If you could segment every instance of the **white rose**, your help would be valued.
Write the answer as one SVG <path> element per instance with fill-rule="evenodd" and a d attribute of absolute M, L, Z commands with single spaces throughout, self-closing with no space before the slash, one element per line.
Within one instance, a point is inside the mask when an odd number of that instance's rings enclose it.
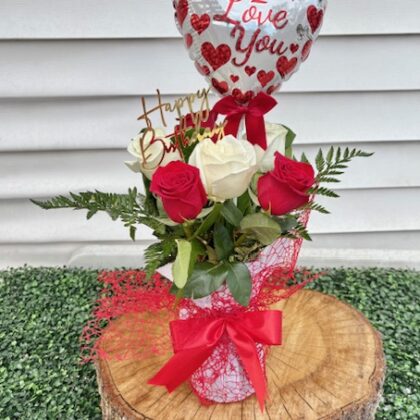
<path fill-rule="evenodd" d="M 258 168 L 258 164 L 256 150 L 248 141 L 238 140 L 234 137 L 229 135 L 215 143 L 212 140 L 207 138 L 199 143 L 194 150 L 190 158 L 189 163 L 199 169 L 203 184 L 210 199 L 217 202 L 224 202 L 225 200 L 241 196 L 247 189 L 250 183 L 252 177 L 256 172 Z"/>
<path fill-rule="evenodd" d="M 264 151 L 260 146 L 255 146 L 257 149 L 258 158 L 259 162 L 259 170 L 262 172 L 268 172 L 274 169 L 275 153 L 279 152 L 285 156 L 286 149 L 286 138 L 288 133 L 288 129 L 279 124 L 267 123 L 265 125 L 266 130 L 267 142 L 267 150 Z"/>
<path fill-rule="evenodd" d="M 131 140 L 128 147 L 128 152 L 137 159 L 134 161 L 126 161 L 125 164 L 133 171 L 137 173 L 141 172 L 150 180 L 159 166 L 165 166 L 172 161 L 181 160 L 181 156 L 178 150 L 165 151 L 165 145 L 169 148 L 172 144 L 170 139 L 165 137 L 165 133 L 163 129 L 155 129 L 154 134 L 155 142 L 151 143 L 153 139 L 153 131 L 147 131 L 145 134 L 141 133 Z"/>

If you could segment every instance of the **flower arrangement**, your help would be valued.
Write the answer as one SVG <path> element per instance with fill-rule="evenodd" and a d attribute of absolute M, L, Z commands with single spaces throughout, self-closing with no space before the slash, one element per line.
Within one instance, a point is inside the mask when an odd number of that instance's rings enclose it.
<path fill-rule="evenodd" d="M 311 211 L 329 213 L 317 200 L 320 196 L 339 197 L 327 184 L 336 184 L 353 158 L 371 156 L 363 150 L 331 147 L 326 151 L 319 150 L 312 164 L 304 154 L 297 156 L 294 151 L 295 132 L 283 125 L 266 123 L 264 117 L 277 103 L 272 95 L 307 59 L 320 30 L 326 6 L 326 0 L 284 1 L 280 7 L 271 0 L 251 5 L 240 0 L 225 2 L 192 2 L 188 0 L 174 0 L 177 24 L 197 68 L 222 97 L 213 107 L 209 107 L 209 90 L 206 89 L 165 104 L 158 91 L 157 106 L 150 110 L 142 97 L 143 114 L 138 118 L 145 123 L 138 135 L 131 140 L 127 150 L 135 158 L 125 164 L 142 178 L 142 193 L 135 186 L 125 194 L 104 193 L 99 191 L 75 193 L 35 203 L 45 209 L 68 208 L 87 210 L 88 219 L 101 211 L 123 222 L 134 241 L 138 225 L 145 225 L 152 229 L 157 240 L 145 250 L 146 265 L 143 272 L 117 272 L 101 278 L 106 286 L 95 311 L 95 321 L 86 327 L 84 334 L 88 347 L 94 342 L 87 358 L 103 357 L 142 357 L 161 352 L 169 323 L 174 355 L 148 383 L 173 390 L 187 380 L 201 401 L 223 403 L 239 401 L 255 393 L 263 409 L 266 396 L 265 361 L 269 346 L 281 345 L 282 313 L 271 306 L 296 292 L 314 278 L 309 272 L 294 270 L 302 242 L 311 239 L 306 227 Z M 175 111 L 179 122 L 168 133 L 165 115 Z M 158 112 L 164 128 L 156 128 L 149 116 Z M 128 334 L 118 336 L 118 328 L 125 320 Z"/>
<path fill-rule="evenodd" d="M 199 126 L 193 126 L 190 115 L 183 119 L 183 125 L 189 120 L 190 124 L 183 127 L 182 140 L 179 135 L 166 136 L 163 129 L 144 128 L 130 143 L 127 149 L 136 159 L 125 163 L 129 168 L 142 176 L 145 194 L 139 193 L 135 187 L 124 195 L 95 192 L 71 193 L 69 197 L 60 196 L 45 202 L 34 202 L 45 209 L 60 208 L 86 209 L 88 219 L 99 211 L 107 212 L 114 220 L 121 219 L 130 230 L 130 235 L 134 239 L 138 223 L 152 228 L 157 239 L 145 252 L 147 264 L 145 269 L 149 276 L 162 266 L 172 262 L 173 289 L 179 297 L 201 298 L 210 295 L 226 282 L 234 298 L 244 306 L 248 305 L 251 294 L 251 276 L 246 263 L 255 259 L 262 250 L 280 238 L 311 240 L 301 215 L 312 210 L 328 214 L 326 208 L 316 202 L 318 196 L 339 197 L 336 193 L 324 185 L 340 182 L 338 178 L 353 158 L 371 155 L 358 149 L 331 148 L 325 153 L 320 149 L 313 167 L 304 154 L 298 160 L 293 153 L 294 132 L 281 124 L 266 124 L 266 149 L 242 135 L 236 138 L 232 135 L 223 135 L 223 127 L 217 136 L 205 137 L 204 133 L 214 133 L 214 126 L 205 127 L 212 117 L 210 112 L 206 120 L 198 118 Z"/>
<path fill-rule="evenodd" d="M 353 158 L 371 156 L 363 150 L 331 147 L 326 153 L 319 149 L 313 166 L 304 154 L 298 159 L 293 152 L 294 132 L 279 123 L 263 125 L 263 143 L 258 144 L 245 133 L 241 135 L 224 134 L 228 121 L 219 125 L 213 109 L 183 116 L 173 135 L 166 135 L 164 131 L 147 126 L 129 143 L 128 150 L 136 159 L 125 164 L 142 177 L 144 194 L 133 188 L 126 194 L 95 192 L 70 193 L 69 197 L 59 196 L 44 202 L 33 201 L 44 209 L 69 208 L 87 210 L 88 219 L 100 211 L 107 212 L 113 220 L 122 219 L 134 240 L 139 223 L 152 228 L 157 240 L 145 250 L 146 277 L 136 278 L 137 287 L 133 292 L 123 279 L 113 290 L 115 297 L 102 300 L 94 331 L 101 330 L 97 325 L 132 312 L 156 314 L 164 307 L 170 313 L 177 306 L 171 325 L 173 343 L 177 353 L 149 383 L 157 385 L 165 385 L 170 392 L 186 380 L 190 380 L 192 387 L 201 400 L 223 403 L 240 400 L 256 392 L 262 408 L 266 396 L 264 370 L 267 346 L 281 344 L 281 312 L 269 310 L 271 304 L 292 294 L 314 279 L 308 272 L 296 274 L 295 267 L 302 241 L 311 239 L 306 227 L 310 211 L 328 213 L 327 209 L 316 201 L 319 196 L 338 197 L 336 193 L 325 185 L 337 182 Z M 198 354 L 192 363 L 189 346 L 212 334 L 218 325 L 217 340 L 197 347 Z M 241 320 L 230 326 L 241 331 L 249 324 L 242 341 L 237 342 L 237 333 L 225 336 L 227 325 L 239 316 Z M 143 357 L 147 332 L 144 325 L 130 326 L 141 338 L 137 345 L 142 348 Z M 93 351 L 94 356 L 104 355 L 99 333 Z M 172 281 L 167 288 L 154 276 L 158 272 Z M 92 341 L 92 327 L 88 327 L 87 341 Z M 154 335 L 153 346 L 157 352 L 159 339 Z M 223 324 L 217 324 L 213 317 L 221 317 Z M 129 349 L 120 349 L 124 355 L 131 354 Z M 252 376 L 256 365 L 259 371 Z M 193 324 L 183 325 L 188 320 Z"/>

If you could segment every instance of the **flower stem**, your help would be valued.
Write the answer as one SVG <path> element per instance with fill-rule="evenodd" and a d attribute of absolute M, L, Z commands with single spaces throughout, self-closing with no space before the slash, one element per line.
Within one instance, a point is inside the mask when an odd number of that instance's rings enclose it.
<path fill-rule="evenodd" d="M 235 243 L 235 247 L 237 247 L 241 245 L 247 238 L 247 236 L 245 233 L 243 234 L 239 237 Z"/>
<path fill-rule="evenodd" d="M 195 238 L 207 232 L 216 222 L 219 217 L 222 208 L 222 204 L 220 203 L 216 203 L 213 210 L 212 211 L 202 223 L 194 233 L 193 238 Z"/>
<path fill-rule="evenodd" d="M 191 240 L 193 236 L 193 233 L 191 229 L 191 226 L 186 223 L 185 222 L 182 226 L 187 240 Z"/>

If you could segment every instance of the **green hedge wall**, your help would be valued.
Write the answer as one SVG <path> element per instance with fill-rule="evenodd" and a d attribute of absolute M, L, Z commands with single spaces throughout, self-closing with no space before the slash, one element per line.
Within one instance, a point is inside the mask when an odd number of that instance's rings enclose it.
<path fill-rule="evenodd" d="M 22 268 L 0 272 L 0 419 L 100 419 L 100 411 L 93 366 L 81 366 L 79 359 L 79 336 L 82 328 L 88 318 L 99 289 L 95 271 L 62 268 Z M 383 334 L 388 367 L 384 398 L 377 419 L 420 419 L 420 361 L 419 306 L 416 300 L 420 295 L 420 272 L 377 269 L 334 269 L 322 277 L 311 287 L 336 296 L 350 303 L 363 312 Z"/>

